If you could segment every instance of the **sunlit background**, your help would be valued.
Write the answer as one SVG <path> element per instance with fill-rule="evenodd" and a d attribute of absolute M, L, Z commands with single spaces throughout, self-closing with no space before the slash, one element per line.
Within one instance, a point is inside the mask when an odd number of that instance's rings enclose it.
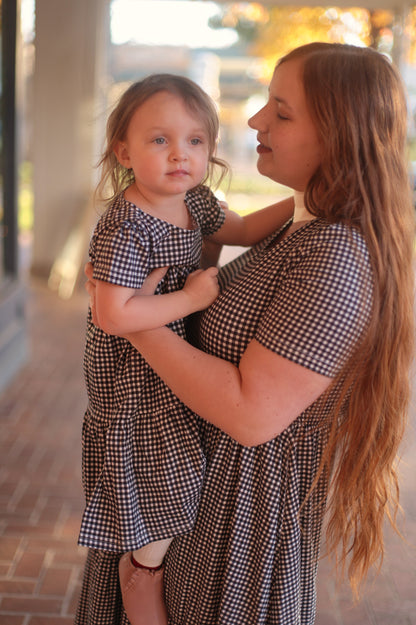
<path fill-rule="evenodd" d="M 247 128 L 246 120 L 264 104 L 267 85 L 277 58 L 297 45 L 315 40 L 343 42 L 363 46 L 370 45 L 390 56 L 394 55 L 393 44 L 394 14 L 385 10 L 350 9 L 311 7 L 271 7 L 259 2 L 229 2 L 221 3 L 193 0 L 112 0 L 110 6 L 106 102 L 100 114 L 106 117 L 112 104 L 129 83 L 153 72 L 169 72 L 186 75 L 200 84 L 217 102 L 221 123 L 219 154 L 231 164 L 232 177 L 222 189 L 232 205 L 242 211 L 255 209 L 268 201 L 271 194 L 276 195 L 276 185 L 258 176 L 255 165 L 254 133 Z M 26 107 L 23 125 L 23 160 L 20 170 L 19 221 L 21 232 L 30 232 L 33 221 L 33 201 L 31 187 L 31 161 L 30 76 L 33 71 L 36 49 L 35 0 L 21 0 L 21 24 L 24 43 L 24 70 L 26 78 Z M 416 79 L 415 10 L 405 25 L 408 44 L 402 69 L 408 87 L 410 109 L 416 108 Z M 412 116 L 409 126 L 409 147 L 413 155 L 414 132 Z M 282 187 L 281 194 L 288 193 Z"/>
<path fill-rule="evenodd" d="M 111 38 L 113 43 L 117 45 L 132 43 L 147 45 L 154 45 L 183 46 L 185 41 L 188 48 L 223 48 L 230 47 L 238 41 L 238 35 L 234 29 L 230 28 L 215 30 L 210 27 L 208 21 L 218 15 L 218 6 L 213 2 L 191 2 L 176 0 L 144 1 L 138 2 L 134 0 L 113 0 L 111 10 Z M 164 15 L 164 21 L 160 20 L 160 15 Z"/>

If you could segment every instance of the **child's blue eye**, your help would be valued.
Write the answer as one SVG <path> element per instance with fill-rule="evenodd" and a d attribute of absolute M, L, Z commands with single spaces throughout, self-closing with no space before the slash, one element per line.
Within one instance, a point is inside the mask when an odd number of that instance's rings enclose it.
<path fill-rule="evenodd" d="M 165 138 L 163 137 L 158 137 L 153 141 L 157 144 L 161 144 L 165 143 Z"/>
<path fill-rule="evenodd" d="M 192 140 L 190 141 L 192 145 L 197 145 L 202 143 L 202 140 L 198 138 L 192 138 L 194 139 L 190 139 Z"/>

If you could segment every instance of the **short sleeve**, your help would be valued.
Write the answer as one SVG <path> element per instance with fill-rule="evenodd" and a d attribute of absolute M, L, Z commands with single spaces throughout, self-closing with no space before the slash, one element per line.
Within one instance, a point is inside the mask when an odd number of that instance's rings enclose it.
<path fill-rule="evenodd" d="M 192 215 L 199 226 L 203 236 L 212 235 L 221 228 L 225 220 L 225 214 L 217 198 L 207 186 L 202 185 L 186 194 L 186 203 Z"/>
<path fill-rule="evenodd" d="M 333 377 L 345 363 L 367 324 L 371 313 L 372 295 L 372 276 L 367 249 L 359 234 L 339 225 L 333 225 L 309 247 L 303 249 L 286 267 L 273 300 L 262 316 L 255 337 L 261 344 L 290 360 L 324 375 Z"/>
<path fill-rule="evenodd" d="M 149 271 L 149 259 L 151 244 L 145 228 L 126 220 L 109 229 L 103 229 L 95 234 L 92 240 L 90 248 L 90 254 L 94 267 L 94 278 L 129 288 L 140 289 Z"/>

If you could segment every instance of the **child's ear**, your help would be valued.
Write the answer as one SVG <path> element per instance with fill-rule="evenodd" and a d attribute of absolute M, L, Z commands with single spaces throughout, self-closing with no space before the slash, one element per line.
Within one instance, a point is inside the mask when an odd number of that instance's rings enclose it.
<path fill-rule="evenodd" d="M 117 159 L 120 164 L 128 169 L 131 167 L 129 154 L 126 143 L 122 141 L 119 141 L 114 148 L 114 153 Z"/>

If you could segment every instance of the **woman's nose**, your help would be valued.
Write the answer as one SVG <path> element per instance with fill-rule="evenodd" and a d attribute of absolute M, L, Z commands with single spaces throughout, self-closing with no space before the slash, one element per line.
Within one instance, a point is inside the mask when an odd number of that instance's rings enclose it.
<path fill-rule="evenodd" d="M 262 129 L 260 128 L 265 126 L 265 118 L 264 113 L 265 107 L 261 109 L 251 117 L 249 118 L 247 123 L 249 127 L 255 130 L 260 130 Z"/>

